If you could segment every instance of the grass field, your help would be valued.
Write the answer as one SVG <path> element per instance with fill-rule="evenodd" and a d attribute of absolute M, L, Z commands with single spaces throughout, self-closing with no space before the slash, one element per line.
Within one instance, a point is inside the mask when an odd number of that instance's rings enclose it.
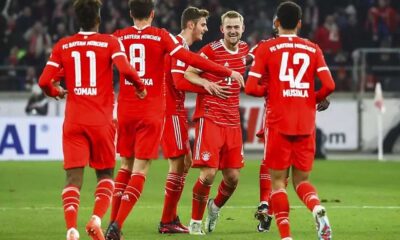
<path fill-rule="evenodd" d="M 400 239 L 400 163 L 390 162 L 383 163 L 367 161 L 316 161 L 312 179 L 319 191 L 320 198 L 324 199 L 334 232 L 333 237 L 338 240 L 364 240 L 368 239 L 381 240 Z M 0 239 L 37 240 L 56 240 L 65 239 L 65 231 L 60 196 L 64 181 L 64 173 L 61 162 L 0 162 Z M 203 237 L 205 239 L 228 240 L 241 239 L 279 239 L 276 227 L 274 222 L 270 233 L 257 233 L 255 229 L 257 222 L 253 218 L 255 207 L 258 203 L 258 171 L 259 161 L 247 161 L 246 167 L 243 169 L 238 189 L 222 211 L 216 231 Z M 157 161 L 153 163 L 141 198 L 126 222 L 124 228 L 125 239 L 193 239 L 202 238 L 187 235 L 159 235 L 157 230 L 162 208 L 164 185 L 167 169 L 167 161 Z M 303 207 L 290 186 L 289 194 L 292 207 L 290 216 L 293 236 L 295 240 L 305 240 L 316 239 L 314 224 L 310 213 Z M 91 213 L 93 201 L 92 195 L 95 184 L 95 174 L 91 169 L 87 169 L 83 188 L 81 194 L 81 206 L 79 215 L 79 228 L 82 239 L 88 239 L 84 232 L 84 226 Z M 191 190 L 199 170 L 191 169 L 179 208 L 181 220 L 187 224 L 190 218 L 191 202 Z M 218 184 L 214 184 L 211 196 L 215 196 Z M 103 225 L 107 224 L 108 215 L 106 215 Z"/>

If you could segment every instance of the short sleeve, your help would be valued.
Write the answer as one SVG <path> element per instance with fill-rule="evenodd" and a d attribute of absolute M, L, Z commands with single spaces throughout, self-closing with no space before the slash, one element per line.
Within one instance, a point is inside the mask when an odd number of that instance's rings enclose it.
<path fill-rule="evenodd" d="M 252 77 L 260 78 L 264 75 L 266 74 L 266 59 L 268 59 L 268 56 L 269 50 L 265 44 L 258 46 L 252 65 L 249 74 L 249 76 L 254 76 Z"/>
<path fill-rule="evenodd" d="M 125 56 L 126 58 L 125 50 L 124 46 L 120 40 L 115 37 L 111 36 L 109 41 L 111 54 L 112 58 L 113 59 L 118 56 Z"/>
<path fill-rule="evenodd" d="M 46 65 L 50 65 L 55 67 L 60 68 L 62 63 L 61 46 L 62 45 L 59 41 L 58 43 L 54 45 L 52 52 L 46 64 Z"/>
<path fill-rule="evenodd" d="M 329 68 L 328 68 L 326 63 L 325 60 L 323 53 L 319 46 L 316 44 L 315 43 L 316 51 L 316 71 L 318 72 L 325 71 L 325 70 L 329 71 Z"/>

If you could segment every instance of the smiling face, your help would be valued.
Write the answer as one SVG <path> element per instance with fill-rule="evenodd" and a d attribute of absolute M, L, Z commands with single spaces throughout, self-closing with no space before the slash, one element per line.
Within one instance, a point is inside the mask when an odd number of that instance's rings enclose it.
<path fill-rule="evenodd" d="M 198 41 L 202 40 L 204 35 L 208 30 L 207 25 L 207 21 L 205 17 L 203 17 L 199 19 L 194 26 L 192 35 L 193 39 L 193 41 Z"/>
<path fill-rule="evenodd" d="M 231 48 L 236 46 L 239 42 L 244 31 L 244 25 L 240 17 L 231 18 L 227 17 L 223 19 L 223 20 L 221 28 L 221 31 L 224 35 L 224 41 L 227 46 Z"/>

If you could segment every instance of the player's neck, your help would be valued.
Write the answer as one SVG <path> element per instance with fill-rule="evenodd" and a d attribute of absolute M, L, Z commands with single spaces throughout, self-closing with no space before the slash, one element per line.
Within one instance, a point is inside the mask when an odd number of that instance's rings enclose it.
<path fill-rule="evenodd" d="M 226 48 L 231 51 L 236 52 L 238 48 L 239 42 L 233 45 L 224 39 L 223 38 L 223 42 Z"/>
<path fill-rule="evenodd" d="M 291 30 L 279 28 L 278 33 L 279 37 L 281 35 L 297 35 L 297 33 L 296 29 L 293 30 L 292 28 Z"/>
<path fill-rule="evenodd" d="M 151 25 L 152 21 L 152 19 L 150 18 L 146 19 L 143 19 L 139 20 L 135 19 L 134 22 L 134 26 L 139 29 L 142 29 L 146 27 Z"/>
<path fill-rule="evenodd" d="M 191 33 L 187 30 L 182 30 L 180 34 L 183 38 L 188 46 L 191 46 L 193 43 L 192 33 Z"/>
<path fill-rule="evenodd" d="M 95 27 L 88 29 L 84 30 L 83 28 L 80 28 L 80 31 L 83 32 L 98 32 L 99 30 L 98 26 L 95 26 Z"/>

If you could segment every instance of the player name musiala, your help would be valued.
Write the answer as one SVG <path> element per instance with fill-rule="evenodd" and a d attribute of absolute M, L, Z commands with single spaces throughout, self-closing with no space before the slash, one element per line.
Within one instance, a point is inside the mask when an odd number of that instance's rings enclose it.
<path fill-rule="evenodd" d="M 305 89 L 285 89 L 282 91 L 283 97 L 300 97 L 305 98 L 309 97 L 308 91 Z"/>

